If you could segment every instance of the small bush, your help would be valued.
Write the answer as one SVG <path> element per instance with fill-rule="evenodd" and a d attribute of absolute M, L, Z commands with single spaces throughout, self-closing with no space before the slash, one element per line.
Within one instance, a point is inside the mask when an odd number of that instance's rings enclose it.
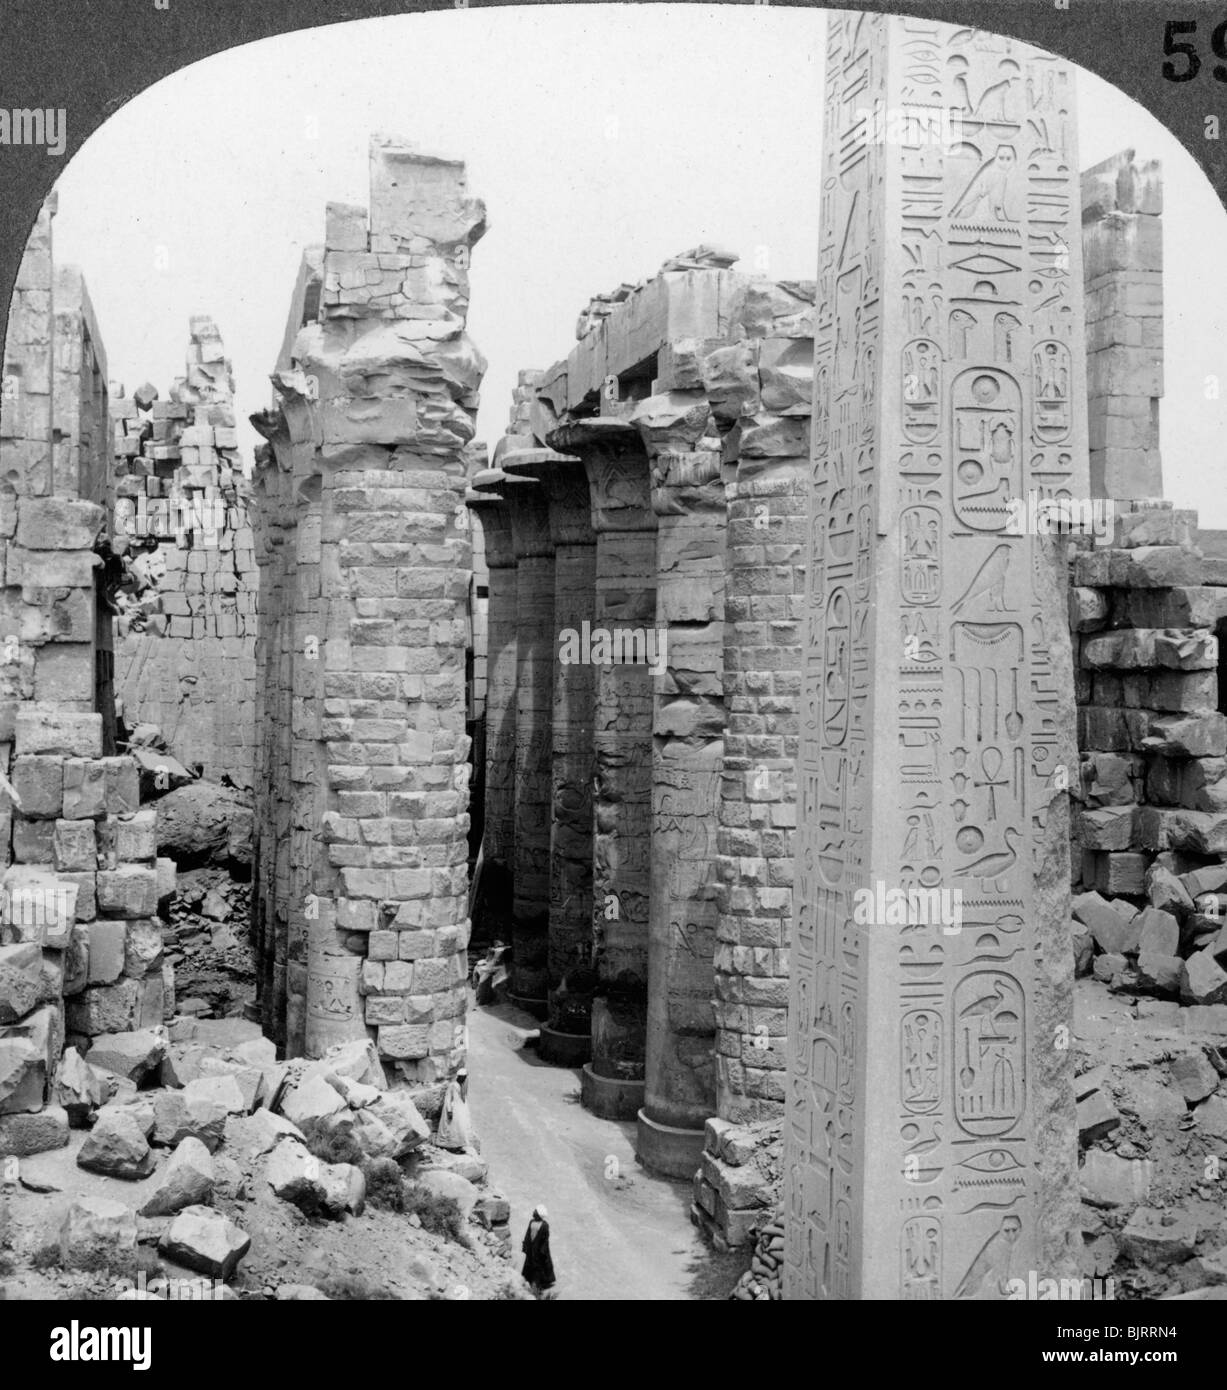
<path fill-rule="evenodd" d="M 31 1254 L 29 1263 L 35 1271 L 44 1272 L 61 1266 L 61 1254 L 58 1241 L 51 1241 L 39 1247 Z"/>
<path fill-rule="evenodd" d="M 307 1146 L 310 1152 L 321 1161 L 334 1164 L 347 1163 L 360 1166 L 365 1156 L 361 1146 L 349 1130 L 334 1129 L 316 1131 L 307 1138 Z"/>
<path fill-rule="evenodd" d="M 438 1194 L 418 1183 L 404 1183 L 404 1211 L 417 1215 L 424 1230 L 450 1239 L 463 1245 L 467 1245 L 464 1221 L 459 1205 L 455 1198 Z"/>
<path fill-rule="evenodd" d="M 404 1179 L 400 1167 L 394 1160 L 386 1157 L 366 1160 L 361 1165 L 366 1182 L 366 1201 L 374 1208 L 400 1213 L 405 1211 Z"/>

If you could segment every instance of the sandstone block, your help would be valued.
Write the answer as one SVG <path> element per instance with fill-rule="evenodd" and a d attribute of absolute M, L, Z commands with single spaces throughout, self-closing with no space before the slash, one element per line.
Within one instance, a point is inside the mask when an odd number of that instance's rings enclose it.
<path fill-rule="evenodd" d="M 252 1239 L 235 1223 L 207 1206 L 194 1205 L 185 1208 L 176 1215 L 171 1225 L 159 1242 L 159 1251 L 168 1259 L 215 1278 L 229 1279 L 250 1247 Z"/>
<path fill-rule="evenodd" d="M 136 1118 L 123 1110 L 111 1107 L 102 1111 L 78 1154 L 77 1165 L 87 1170 L 126 1180 L 138 1180 L 150 1175 L 156 1166 L 156 1159 Z"/>
<path fill-rule="evenodd" d="M 137 1223 L 135 1214 L 123 1203 L 104 1197 L 81 1197 L 72 1202 L 60 1227 L 59 1240 L 61 1263 L 66 1270 L 77 1269 L 94 1270 L 135 1251 L 137 1239 Z"/>
<path fill-rule="evenodd" d="M 189 1136 L 183 1139 L 175 1149 L 161 1175 L 155 1189 L 139 1210 L 140 1215 L 149 1217 L 173 1215 L 188 1206 L 208 1203 L 211 1199 L 215 1178 L 213 1161 L 209 1151 L 198 1139 Z"/>

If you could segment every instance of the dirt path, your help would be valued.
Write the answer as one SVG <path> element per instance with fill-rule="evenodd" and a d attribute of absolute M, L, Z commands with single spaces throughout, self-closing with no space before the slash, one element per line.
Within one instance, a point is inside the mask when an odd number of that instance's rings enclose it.
<path fill-rule="evenodd" d="M 547 1204 L 553 1257 L 559 1277 L 558 1296 L 566 1300 L 682 1300 L 726 1296 L 742 1266 L 736 1257 L 722 1259 L 706 1247 L 689 1221 L 690 1186 L 649 1176 L 634 1158 L 634 1124 L 605 1121 L 593 1116 L 579 1104 L 579 1072 L 543 1065 L 523 1040 L 539 1025 L 528 1015 L 507 1005 L 470 1010 L 469 1101 L 484 1155 L 491 1163 L 491 1179 L 512 1204 L 512 1232 L 517 1250 L 535 1203 Z"/>

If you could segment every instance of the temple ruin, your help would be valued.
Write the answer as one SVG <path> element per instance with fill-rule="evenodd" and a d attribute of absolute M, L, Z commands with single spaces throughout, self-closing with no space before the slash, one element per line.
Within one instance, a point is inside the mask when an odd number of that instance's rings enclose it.
<path fill-rule="evenodd" d="M 328 204 L 322 244 L 303 254 L 253 462 L 240 449 L 231 366 L 212 318 L 192 318 L 185 374 L 166 387 L 109 388 L 103 342 L 80 271 L 53 264 L 53 197 L 32 231 L 10 309 L 0 421 L 0 871 L 0 1154 L 30 1155 L 69 1143 L 66 1078 L 125 1039 L 183 1019 L 163 941 L 182 863 L 161 851 L 168 791 L 222 782 L 235 794 L 230 842 L 249 834 L 251 1019 L 284 1063 L 362 1055 L 351 1081 L 404 1097 L 429 1129 L 468 1065 L 470 980 L 484 956 L 506 970 L 499 1000 L 535 1019 L 537 1061 L 573 1071 L 584 1108 L 633 1125 L 644 1170 L 692 1185 L 692 1221 L 722 1249 L 754 1251 L 740 1297 L 797 1299 L 1004 1299 L 1013 1281 L 1115 1269 L 1078 1216 L 1089 1185 L 1141 1184 L 1141 1153 L 1103 1149 L 1121 1119 L 1076 984 L 1135 1001 L 1138 1037 L 1180 1050 L 1206 1087 L 1177 1085 L 1203 1133 L 1226 1138 L 1227 733 L 1217 639 L 1227 618 L 1227 541 L 1163 499 L 1158 437 L 1163 348 L 1160 169 L 1129 152 L 1080 172 L 1071 65 L 1015 40 L 923 20 L 839 13 L 827 28 L 821 219 L 813 280 L 744 273 L 734 253 L 702 244 L 588 304 L 560 360 L 520 371 L 505 434 L 490 446 L 474 437 L 484 358 L 467 334 L 470 256 L 487 226 L 462 164 L 389 136 L 371 137 L 369 205 Z"/>

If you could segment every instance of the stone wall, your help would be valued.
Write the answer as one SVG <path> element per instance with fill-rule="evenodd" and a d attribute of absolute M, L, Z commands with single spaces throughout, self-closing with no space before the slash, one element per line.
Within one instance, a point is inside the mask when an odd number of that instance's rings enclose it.
<path fill-rule="evenodd" d="M 250 788 L 254 783 L 255 704 L 256 568 L 249 514 L 250 484 L 237 446 L 230 365 L 212 319 L 193 317 L 186 376 L 173 383 L 166 401 L 150 385 L 112 401 L 116 476 L 115 531 L 129 540 L 129 563 L 147 584 L 138 604 L 119 616 L 115 682 L 128 728 L 144 723 L 158 724 L 170 749 L 186 767 L 199 766 L 210 781 L 227 776 L 239 787 Z"/>
<path fill-rule="evenodd" d="M 1076 556 L 1070 614 L 1078 644 L 1077 676 L 1081 809 L 1075 820 L 1074 943 L 1079 973 L 1092 972 L 1114 989 L 1201 1005 L 1227 1002 L 1227 937 L 1222 920 L 1227 880 L 1227 720 L 1221 712 L 1218 629 L 1227 611 L 1227 566 L 1200 556 L 1195 514 L 1154 500 L 1118 513 L 1111 535 Z"/>
<path fill-rule="evenodd" d="M 467 785 L 464 666 L 469 567 L 465 461 L 484 363 L 464 332 L 470 248 L 484 232 L 484 208 L 466 193 L 462 164 L 419 153 L 400 141 L 376 136 L 371 143 L 371 210 L 330 204 L 317 319 L 308 315 L 310 275 L 301 277 L 290 322 L 307 320 L 275 378 L 279 408 L 264 426 L 272 446 L 258 464 L 260 523 L 262 696 L 254 906 L 265 1027 L 288 1051 L 313 1055 L 342 1038 L 372 1036 L 390 1076 L 420 1088 L 438 1088 L 463 1062 L 465 1044 Z"/>
<path fill-rule="evenodd" d="M 54 1100 L 72 1085 L 72 1053 L 63 1053 L 65 1042 L 84 1051 L 101 1035 L 161 1022 L 173 1000 L 173 979 L 163 961 L 157 906 L 174 888 L 174 865 L 157 859 L 155 811 L 140 809 L 138 765 L 111 747 L 113 699 L 107 661 L 110 624 L 99 581 L 108 545 L 105 357 L 84 286 L 75 272 L 53 277 L 61 298 L 53 309 L 50 209 L 45 207 L 29 241 L 17 282 L 4 356 L 6 389 L 0 417 L 0 558 L 5 582 L 0 599 L 0 868 L 0 1154 L 28 1154 L 68 1143 L 68 1115 Z M 51 360 L 55 362 L 55 415 L 51 416 Z"/>

